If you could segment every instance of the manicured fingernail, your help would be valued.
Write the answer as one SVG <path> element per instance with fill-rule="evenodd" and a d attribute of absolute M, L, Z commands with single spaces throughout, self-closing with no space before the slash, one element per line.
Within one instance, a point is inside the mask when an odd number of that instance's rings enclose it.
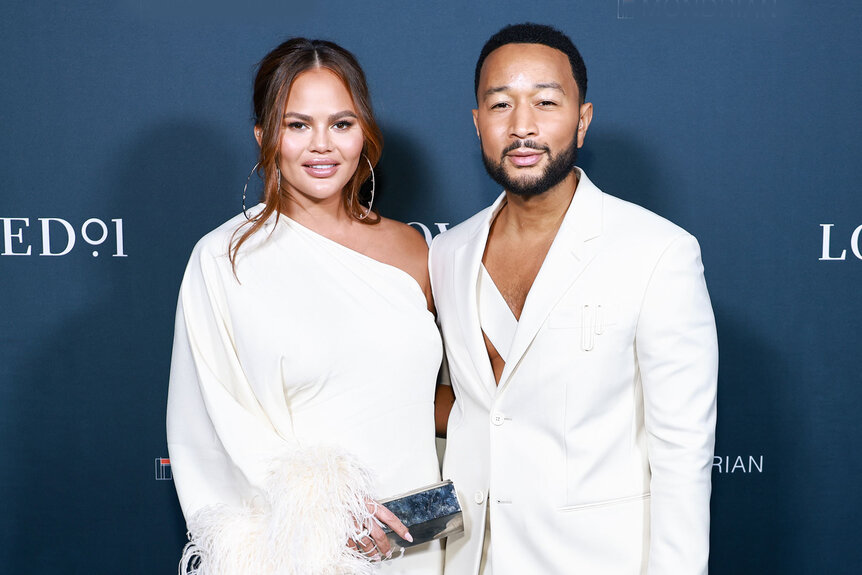
<path fill-rule="evenodd" d="M 385 558 L 388 559 L 390 559 L 392 556 L 393 551 L 391 548 L 386 554 Z"/>
<path fill-rule="evenodd" d="M 405 540 L 412 543 L 413 542 L 413 538 L 412 535 L 408 532 L 407 531 L 403 537 L 404 541 Z"/>

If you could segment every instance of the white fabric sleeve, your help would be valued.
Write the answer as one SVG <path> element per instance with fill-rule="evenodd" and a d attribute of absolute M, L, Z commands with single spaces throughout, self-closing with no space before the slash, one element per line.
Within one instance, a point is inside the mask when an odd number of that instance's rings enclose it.
<path fill-rule="evenodd" d="M 643 385 L 648 456 L 651 473 L 650 542 L 648 573 L 652 575 L 706 575 L 709 549 L 709 503 L 711 488 L 711 472 L 715 432 L 718 353 L 714 317 L 704 278 L 699 246 L 691 235 L 675 238 L 666 249 L 655 267 L 643 301 L 636 334 L 637 357 Z"/>

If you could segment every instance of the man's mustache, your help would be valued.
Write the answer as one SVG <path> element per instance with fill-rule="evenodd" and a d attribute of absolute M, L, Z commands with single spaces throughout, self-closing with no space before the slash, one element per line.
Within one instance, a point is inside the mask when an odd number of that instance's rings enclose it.
<path fill-rule="evenodd" d="M 532 140 L 518 140 L 505 147 L 501 154 L 501 159 L 507 155 L 510 152 L 520 148 L 527 148 L 550 153 L 550 148 L 547 146 L 539 144 Z"/>

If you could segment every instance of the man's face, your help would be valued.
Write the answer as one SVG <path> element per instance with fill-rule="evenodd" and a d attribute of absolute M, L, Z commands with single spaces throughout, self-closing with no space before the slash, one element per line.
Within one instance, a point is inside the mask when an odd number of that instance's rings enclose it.
<path fill-rule="evenodd" d="M 579 105 L 579 92 L 567 56 L 561 51 L 539 44 L 508 44 L 493 51 L 486 59 L 481 70 L 478 93 L 478 108 L 472 112 L 480 141 L 485 167 L 491 177 L 508 191 L 523 196 L 539 195 L 563 181 L 571 172 L 592 116 L 592 104 Z"/>

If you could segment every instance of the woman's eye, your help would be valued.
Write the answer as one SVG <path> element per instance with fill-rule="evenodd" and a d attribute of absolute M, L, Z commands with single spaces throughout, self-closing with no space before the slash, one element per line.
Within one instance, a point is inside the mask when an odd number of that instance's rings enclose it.
<path fill-rule="evenodd" d="M 334 128 L 338 130 L 346 130 L 353 126 L 352 122 L 348 121 L 339 121 L 333 125 Z"/>
<path fill-rule="evenodd" d="M 301 130 L 305 128 L 305 124 L 304 124 L 300 122 L 290 122 L 287 127 L 290 129 L 295 130 Z"/>

